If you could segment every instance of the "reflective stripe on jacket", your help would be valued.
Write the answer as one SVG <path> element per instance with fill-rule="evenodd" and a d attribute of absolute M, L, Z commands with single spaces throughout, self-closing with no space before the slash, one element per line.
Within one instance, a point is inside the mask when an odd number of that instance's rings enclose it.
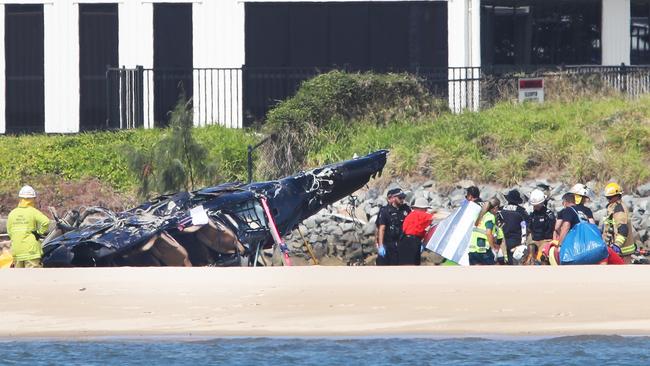
<path fill-rule="evenodd" d="M 479 225 L 473 228 L 470 244 L 469 253 L 486 253 L 490 248 L 490 247 L 487 235 L 487 230 L 488 230 L 486 225 L 488 222 L 492 222 L 492 231 L 496 227 L 496 219 L 494 215 L 490 212 L 486 212 L 482 218 Z M 494 230 L 491 234 L 494 235 Z"/>
<path fill-rule="evenodd" d="M 10 212 L 7 221 L 7 229 L 11 242 L 11 246 L 12 254 L 17 261 L 31 260 L 41 258 L 42 254 L 42 248 L 34 233 L 42 236 L 47 233 L 49 225 L 49 218 L 35 208 L 30 206 L 22 204 Z"/>
<path fill-rule="evenodd" d="M 636 250 L 636 245 L 634 241 L 634 236 L 635 232 L 626 206 L 620 201 L 607 205 L 607 212 L 608 216 L 606 218 L 603 233 L 603 237 L 608 245 L 615 245 L 620 248 L 622 256 L 627 256 L 633 254 Z M 623 235 L 620 231 L 621 225 L 626 225 L 627 229 L 627 235 Z"/>

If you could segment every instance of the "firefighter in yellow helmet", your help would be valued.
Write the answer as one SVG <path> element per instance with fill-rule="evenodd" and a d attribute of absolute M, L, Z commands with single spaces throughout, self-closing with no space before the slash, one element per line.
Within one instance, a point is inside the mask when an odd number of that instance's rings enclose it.
<path fill-rule="evenodd" d="M 630 263 L 630 256 L 635 253 L 636 247 L 634 240 L 633 229 L 627 209 L 622 201 L 622 196 L 623 192 L 620 186 L 616 183 L 612 182 L 607 185 L 605 189 L 605 196 L 608 200 L 607 211 L 607 215 L 604 225 L 603 236 L 606 243 L 623 257 L 626 263 Z"/>
<path fill-rule="evenodd" d="M 48 232 L 49 222 L 49 218 L 34 207 L 35 205 L 36 192 L 31 186 L 25 186 L 20 189 L 19 196 L 20 201 L 17 208 L 13 209 L 10 213 L 7 220 L 7 230 L 11 241 L 12 253 L 14 260 L 14 267 L 19 268 L 34 268 L 41 267 L 42 247 L 37 237 L 43 236 Z"/>

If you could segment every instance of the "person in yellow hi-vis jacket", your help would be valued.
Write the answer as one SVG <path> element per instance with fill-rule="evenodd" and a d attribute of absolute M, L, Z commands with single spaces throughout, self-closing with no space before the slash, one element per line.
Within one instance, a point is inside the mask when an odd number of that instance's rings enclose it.
<path fill-rule="evenodd" d="M 49 218 L 34 207 L 35 205 L 36 192 L 32 187 L 27 185 L 22 187 L 19 193 L 20 200 L 18 206 L 10 212 L 7 221 L 7 229 L 10 239 L 15 268 L 36 268 L 41 267 L 42 247 L 37 238 L 43 236 L 48 232 Z"/>

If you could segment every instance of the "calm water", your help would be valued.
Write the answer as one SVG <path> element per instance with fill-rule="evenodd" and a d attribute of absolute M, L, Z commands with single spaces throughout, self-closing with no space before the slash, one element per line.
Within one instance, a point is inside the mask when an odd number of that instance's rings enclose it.
<path fill-rule="evenodd" d="M 492 340 L 477 338 L 447 339 L 395 338 L 316 339 L 308 338 L 238 338 L 191 340 L 154 339 L 138 340 L 118 339 L 59 341 L 0 341 L 1 353 L 0 364 L 49 365 L 55 364 L 84 365 L 126 364 L 131 365 L 192 365 L 215 364 L 246 365 L 354 365 L 486 365 L 494 364 L 507 365 L 650 365 L 650 337 L 587 336 L 534 340 Z"/>

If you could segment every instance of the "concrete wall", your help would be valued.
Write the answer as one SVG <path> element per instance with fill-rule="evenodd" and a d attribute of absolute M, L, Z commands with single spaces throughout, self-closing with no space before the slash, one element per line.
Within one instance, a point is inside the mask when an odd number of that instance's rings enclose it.
<path fill-rule="evenodd" d="M 602 0 L 602 65 L 620 65 L 621 63 L 630 64 L 631 40 L 630 30 L 631 18 L 630 0 Z"/>

